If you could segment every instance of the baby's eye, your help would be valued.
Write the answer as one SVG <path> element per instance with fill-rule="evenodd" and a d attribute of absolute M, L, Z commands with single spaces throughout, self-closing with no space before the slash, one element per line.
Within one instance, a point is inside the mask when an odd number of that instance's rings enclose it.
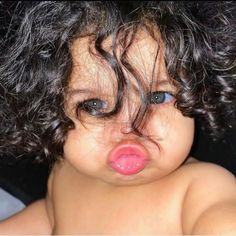
<path fill-rule="evenodd" d="M 82 110 L 90 114 L 90 115 L 94 115 L 95 116 L 101 114 L 102 114 L 102 113 L 107 107 L 107 102 L 104 101 L 100 99 L 95 98 L 93 99 L 86 100 L 80 103 L 78 107 L 79 110 Z"/>
<path fill-rule="evenodd" d="M 153 104 L 158 104 L 167 103 L 171 102 L 174 98 L 174 97 L 170 92 L 162 91 L 155 91 L 157 92 L 150 93 L 150 103 Z"/>

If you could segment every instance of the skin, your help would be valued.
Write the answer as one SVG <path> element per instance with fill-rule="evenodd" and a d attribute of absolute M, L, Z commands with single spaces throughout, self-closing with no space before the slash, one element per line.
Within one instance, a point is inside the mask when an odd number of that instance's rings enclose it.
<path fill-rule="evenodd" d="M 111 119 L 103 120 L 82 111 L 79 117 L 76 113 L 76 105 L 84 100 L 98 97 L 107 102 L 108 111 L 114 102 L 115 90 L 114 81 L 114 75 L 105 62 L 92 56 L 88 52 L 88 38 L 83 38 L 75 41 L 72 47 L 73 67 L 69 86 L 65 100 L 65 112 L 74 122 L 75 128 L 69 131 L 64 147 L 64 158 L 55 165 L 48 182 L 48 191 L 47 198 L 38 204 L 47 216 L 41 226 L 45 233 L 51 234 L 217 234 L 236 233 L 236 186 L 234 176 L 224 169 L 213 164 L 199 162 L 193 158 L 187 158 L 192 145 L 194 133 L 194 120 L 183 116 L 180 111 L 175 108 L 174 99 L 160 104 L 151 105 L 152 110 L 147 121 L 142 126 L 142 133 L 152 138 L 139 137 L 130 130 L 130 124 L 140 104 L 140 99 L 135 79 L 124 70 L 129 79 L 129 88 L 126 92 L 121 112 Z M 155 41 L 149 34 L 141 30 L 137 35 L 127 54 L 134 67 L 138 68 L 145 88 L 153 91 L 166 91 L 175 93 L 176 89 L 167 74 L 164 61 L 164 48 L 160 40 Z M 111 169 L 107 162 L 110 152 L 120 144 L 132 145 L 137 143 L 147 150 L 149 161 L 147 166 L 139 173 L 126 176 L 118 173 Z M 25 216 L 24 222 L 31 222 L 32 232 L 37 230 L 40 221 L 35 217 L 33 225 L 30 217 L 26 215 L 24 210 L 17 219 L 13 217 L 0 224 L 0 232 L 5 233 L 4 229 L 12 222 L 22 223 L 21 219 Z M 111 42 L 109 38 L 103 45 L 109 50 Z M 11 232 L 18 233 L 16 225 Z M 122 49 L 118 47 L 117 54 L 121 53 Z M 158 56 L 155 62 L 155 56 L 158 48 Z M 154 62 L 156 67 L 152 75 Z"/>
<path fill-rule="evenodd" d="M 174 107 L 174 97 L 171 101 L 151 106 L 152 112 L 142 130 L 142 132 L 152 138 L 156 143 L 127 131 L 129 129 L 132 118 L 140 103 L 140 99 L 134 79 L 130 76 L 131 85 L 126 93 L 126 97 L 121 112 L 113 118 L 105 121 L 90 115 L 85 112 L 81 113 L 83 124 L 78 118 L 75 113 L 75 104 L 86 99 L 96 98 L 102 89 L 103 94 L 100 99 L 108 100 L 108 106 L 111 104 L 114 96 L 111 79 L 112 75 L 114 76 L 106 65 L 93 57 L 88 51 L 88 39 L 75 41 L 72 50 L 72 56 L 74 59 L 74 69 L 71 75 L 71 79 L 66 106 L 68 114 L 75 124 L 75 128 L 69 132 L 64 147 L 64 158 L 81 173 L 88 175 L 105 184 L 120 185 L 148 183 L 159 179 L 167 175 L 180 166 L 187 156 L 192 145 L 194 133 L 194 120 L 183 116 L 180 111 Z M 123 143 L 137 143 L 143 145 L 149 153 L 150 160 L 148 166 L 141 172 L 134 176 L 125 176 L 118 174 L 109 168 L 107 164 L 107 157 L 114 147 Z M 151 83 L 152 70 L 155 60 L 155 53 L 159 44 L 146 33 L 141 31 L 138 35 L 133 46 L 129 49 L 128 56 L 133 63 L 135 68 L 141 68 L 141 74 L 145 75 L 143 81 L 148 88 Z M 159 91 L 169 91 L 174 93 L 176 89 L 169 81 L 164 63 L 163 48 L 159 47 L 156 69 L 154 73 L 154 81 L 152 87 L 152 92 Z M 81 90 L 91 90 L 87 93 L 72 93 L 79 88 Z M 104 44 L 109 50 L 109 41 Z M 176 145 L 176 140 L 178 140 L 179 145 Z M 90 69 L 92 63 L 93 70 Z M 180 136 L 185 138 L 179 139 Z M 94 81 L 98 81 L 98 85 Z"/>

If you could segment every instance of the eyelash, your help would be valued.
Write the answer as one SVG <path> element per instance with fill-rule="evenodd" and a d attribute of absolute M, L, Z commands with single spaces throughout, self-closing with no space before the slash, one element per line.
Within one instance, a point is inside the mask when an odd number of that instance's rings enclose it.
<path fill-rule="evenodd" d="M 104 113 L 100 110 L 105 110 L 107 107 L 107 102 L 100 100 L 102 99 L 96 98 L 90 98 L 92 99 L 85 100 L 81 102 L 77 105 L 77 114 L 81 111 L 87 112 L 89 114 L 93 116 L 98 116 L 103 114 Z M 102 106 L 97 108 L 96 106 Z"/>
<path fill-rule="evenodd" d="M 83 111 L 93 116 L 97 116 L 102 115 L 105 113 L 103 111 L 108 108 L 108 103 L 98 98 L 91 98 L 78 103 L 76 111 L 77 111 L 77 115 L 80 111 Z M 174 96 L 171 92 L 163 91 L 157 91 L 149 94 L 148 97 L 149 103 L 155 105 L 159 105 L 169 103 L 173 101 L 174 100 Z"/>
<path fill-rule="evenodd" d="M 149 94 L 149 100 L 150 104 L 164 104 L 172 102 L 174 100 L 174 96 L 171 92 L 165 91 L 155 91 L 157 92 L 153 92 Z"/>

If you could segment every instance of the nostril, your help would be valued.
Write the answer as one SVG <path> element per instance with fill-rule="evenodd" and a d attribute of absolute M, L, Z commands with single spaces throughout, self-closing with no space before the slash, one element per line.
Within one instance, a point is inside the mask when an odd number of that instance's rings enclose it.
<path fill-rule="evenodd" d="M 123 124 L 120 130 L 122 132 L 120 133 L 127 134 L 132 133 L 134 131 L 133 127 L 129 124 Z"/>

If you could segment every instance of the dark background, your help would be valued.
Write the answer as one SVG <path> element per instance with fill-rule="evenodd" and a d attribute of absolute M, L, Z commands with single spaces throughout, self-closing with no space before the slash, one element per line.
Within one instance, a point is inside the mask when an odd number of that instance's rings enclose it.
<path fill-rule="evenodd" d="M 46 192 L 46 184 L 49 173 L 49 163 L 39 163 L 34 160 L 34 156 L 17 159 L 14 157 L 4 156 L 0 157 L 0 186 L 21 199 L 26 205 L 37 199 L 44 197 Z M 212 162 L 221 165 L 236 175 L 236 124 L 232 129 L 228 130 L 222 138 L 216 142 L 213 142 L 207 134 L 201 131 L 197 124 L 195 142 L 192 150 L 191 155 L 202 161 Z M 14 9 L 17 8 L 18 10 L 23 9 L 22 2 L 10 1 L 0 1 L 0 42 L 4 42 L 4 38 L 6 34 L 10 34 L 14 35 L 14 29 L 19 22 L 16 21 L 14 17 Z M 9 24 L 11 21 L 11 28 L 9 28 Z M 4 52 L 4 47 L 0 49 Z M 179 145 L 177 141 L 175 145 Z"/>

